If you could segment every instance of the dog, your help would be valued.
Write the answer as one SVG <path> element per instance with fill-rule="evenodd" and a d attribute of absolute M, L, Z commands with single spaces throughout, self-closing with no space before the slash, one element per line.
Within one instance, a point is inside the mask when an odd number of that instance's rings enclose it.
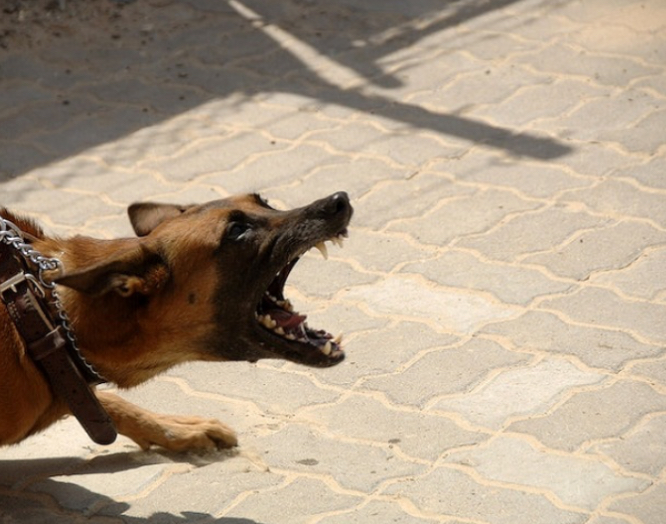
<path fill-rule="evenodd" d="M 283 212 L 272 207 L 257 194 L 240 195 L 199 205 L 183 206 L 153 203 L 132 204 L 127 211 L 137 237 L 103 240 L 80 236 L 63 239 L 47 236 L 35 222 L 0 208 L 0 215 L 18 226 L 39 253 L 61 260 L 61 268 L 52 277 L 84 358 L 109 382 L 123 389 L 136 386 L 180 363 L 192 361 L 255 361 L 272 357 L 314 367 L 327 367 L 339 364 L 345 357 L 339 341 L 326 331 L 310 328 L 284 295 L 285 282 L 300 257 L 313 246 L 326 255 L 325 241 L 341 244 L 353 212 L 347 193 L 339 192 L 303 207 Z M 70 413 L 66 402 L 53 393 L 43 373 L 29 356 L 5 308 L 0 305 L 0 445 L 14 444 L 42 430 Z M 110 417 L 119 432 L 145 449 L 156 446 L 175 451 L 234 447 L 238 444 L 235 432 L 220 421 L 195 417 L 160 415 L 141 408 L 108 391 L 93 392 Z"/>

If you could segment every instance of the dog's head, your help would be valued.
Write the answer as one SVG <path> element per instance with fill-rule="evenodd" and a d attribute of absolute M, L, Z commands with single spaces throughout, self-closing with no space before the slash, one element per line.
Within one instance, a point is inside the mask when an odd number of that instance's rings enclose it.
<path fill-rule="evenodd" d="M 131 205 L 128 212 L 138 238 L 113 241 L 98 241 L 99 245 L 79 239 L 80 249 L 70 247 L 65 264 L 65 272 L 55 279 L 57 283 L 77 291 L 84 297 L 105 299 L 109 316 L 122 309 L 126 322 L 132 324 L 135 331 L 164 339 L 164 344 L 177 347 L 178 338 L 188 338 L 180 343 L 194 358 L 217 360 L 241 360 L 254 361 L 264 358 L 280 358 L 312 366 L 327 367 L 342 362 L 344 355 L 338 340 L 325 331 L 309 327 L 303 315 L 294 310 L 284 293 L 285 282 L 294 266 L 304 253 L 315 246 L 325 251 L 324 241 L 339 243 L 346 234 L 352 211 L 347 193 L 339 192 L 303 207 L 287 211 L 276 210 L 255 194 L 238 196 L 193 206 L 144 203 Z"/>

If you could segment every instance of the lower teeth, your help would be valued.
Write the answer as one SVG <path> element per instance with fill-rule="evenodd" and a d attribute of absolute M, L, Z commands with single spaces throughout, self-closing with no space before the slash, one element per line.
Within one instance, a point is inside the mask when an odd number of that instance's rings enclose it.
<path fill-rule="evenodd" d="M 275 320 L 268 314 L 263 315 L 255 312 L 255 317 L 260 324 L 283 338 L 292 341 L 297 341 L 301 343 L 310 344 L 314 346 L 318 346 L 314 341 L 310 341 L 307 334 L 306 329 L 309 329 L 305 321 L 287 331 Z M 340 345 L 343 335 L 340 334 L 334 337 L 324 331 L 315 331 L 311 330 L 314 337 L 320 338 L 328 338 L 323 346 L 319 346 L 319 350 L 325 355 L 329 356 L 335 347 Z"/>

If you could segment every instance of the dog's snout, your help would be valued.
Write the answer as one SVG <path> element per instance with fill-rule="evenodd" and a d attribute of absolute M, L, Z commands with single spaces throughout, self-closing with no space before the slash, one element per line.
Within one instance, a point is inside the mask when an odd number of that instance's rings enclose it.
<path fill-rule="evenodd" d="M 326 201 L 323 209 L 326 214 L 333 216 L 348 213 L 351 209 L 348 193 L 341 191 L 335 193 L 329 197 Z"/>

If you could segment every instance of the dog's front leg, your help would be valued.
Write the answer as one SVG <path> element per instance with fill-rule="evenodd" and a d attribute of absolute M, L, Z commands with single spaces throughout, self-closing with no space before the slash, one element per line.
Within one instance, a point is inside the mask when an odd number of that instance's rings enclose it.
<path fill-rule="evenodd" d="M 210 449 L 229 448 L 237 445 L 237 437 L 233 430 L 216 420 L 194 417 L 163 415 L 154 413 L 141 408 L 112 393 L 96 391 L 96 395 L 114 422 L 119 433 L 128 437 L 145 450 L 154 445 L 160 446 L 172 451 L 205 450 Z"/>

